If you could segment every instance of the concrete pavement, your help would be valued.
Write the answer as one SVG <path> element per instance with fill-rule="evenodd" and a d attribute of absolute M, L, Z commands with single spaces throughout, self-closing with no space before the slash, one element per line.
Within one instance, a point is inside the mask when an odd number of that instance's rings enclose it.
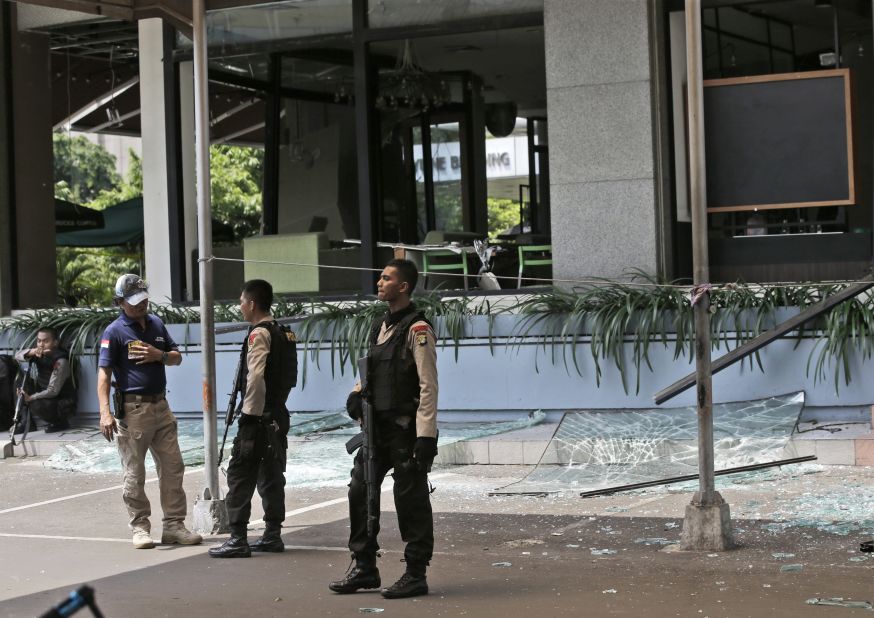
<path fill-rule="evenodd" d="M 287 488 L 286 553 L 220 562 L 205 555 L 209 545 L 136 550 L 130 545 L 118 474 L 84 475 L 44 469 L 41 457 L 0 461 L 0 616 L 35 616 L 64 598 L 71 588 L 86 582 L 95 588 L 99 605 L 106 616 L 201 616 L 258 614 L 264 616 L 353 616 L 368 608 L 383 609 L 386 616 L 503 616 L 522 613 L 543 616 L 837 616 L 870 615 L 862 610 L 805 605 L 806 599 L 825 596 L 874 601 L 874 561 L 857 551 L 862 532 L 844 536 L 826 533 L 811 525 L 782 529 L 769 525 L 769 506 L 776 489 L 801 497 L 810 491 L 810 479 L 825 492 L 852 484 L 869 485 L 874 477 L 866 468 L 831 468 L 802 478 L 763 475 L 760 481 L 721 491 L 731 506 L 741 548 L 720 554 L 676 553 L 664 544 L 679 539 L 682 512 L 691 495 L 658 490 L 584 501 L 572 493 L 546 497 L 487 497 L 487 491 L 520 477 L 529 469 L 523 466 L 457 466 L 438 469 L 433 476 L 437 552 L 429 572 L 430 596 L 389 602 L 374 592 L 340 596 L 327 591 L 327 581 L 341 577 L 348 565 L 345 487 Z M 402 546 L 393 512 L 383 514 L 381 569 L 386 586 L 402 573 Z M 153 504 L 153 537 L 161 535 L 156 485 L 146 485 Z M 192 468 L 186 476 L 186 489 L 192 497 L 202 482 L 202 472 Z M 383 494 L 383 510 L 392 511 L 390 492 Z M 802 564 L 801 571 L 780 572 L 788 564 Z"/>

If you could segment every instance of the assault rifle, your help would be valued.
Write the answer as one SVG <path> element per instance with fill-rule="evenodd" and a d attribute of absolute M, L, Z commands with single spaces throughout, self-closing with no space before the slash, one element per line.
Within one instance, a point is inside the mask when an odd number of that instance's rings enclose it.
<path fill-rule="evenodd" d="M 362 432 L 357 435 L 347 442 L 346 447 L 350 454 L 360 447 L 362 451 L 362 461 L 366 488 L 367 526 L 367 534 L 369 538 L 373 538 L 379 515 L 379 487 L 377 483 L 375 436 L 375 416 L 369 401 L 368 384 L 367 380 L 369 365 L 369 357 L 364 357 L 358 360 L 358 365 L 361 387 L 361 403 L 362 415 L 361 420 Z"/>
<path fill-rule="evenodd" d="M 235 371 L 232 387 L 232 391 L 229 395 L 229 399 L 225 417 L 225 429 L 218 459 L 218 466 L 220 466 L 222 459 L 229 428 L 234 422 L 242 407 L 242 401 L 238 401 L 239 395 L 242 390 L 242 383 L 243 354 L 242 351 Z"/>
<path fill-rule="evenodd" d="M 33 360 L 31 359 L 22 374 L 21 381 L 16 391 L 17 396 L 13 419 L 13 423 L 10 429 L 10 441 L 13 446 L 23 443 L 27 436 L 30 427 L 31 419 L 31 414 L 30 409 L 25 400 L 25 394 L 27 391 L 27 383 L 28 379 L 31 375 L 33 364 Z M 24 431 L 17 443 L 14 432 L 20 423 L 24 423 Z"/>

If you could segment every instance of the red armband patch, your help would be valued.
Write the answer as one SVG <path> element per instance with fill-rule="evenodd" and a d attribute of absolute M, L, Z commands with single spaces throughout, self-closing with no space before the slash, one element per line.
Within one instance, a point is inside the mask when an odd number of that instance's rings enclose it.
<path fill-rule="evenodd" d="M 412 329 L 414 333 L 425 332 L 429 330 L 431 328 L 426 324 L 418 324 L 420 325 L 413 326 L 413 328 Z"/>
<path fill-rule="evenodd" d="M 257 331 L 253 331 L 249 336 L 248 341 L 248 345 L 251 346 L 254 342 L 257 336 Z"/>

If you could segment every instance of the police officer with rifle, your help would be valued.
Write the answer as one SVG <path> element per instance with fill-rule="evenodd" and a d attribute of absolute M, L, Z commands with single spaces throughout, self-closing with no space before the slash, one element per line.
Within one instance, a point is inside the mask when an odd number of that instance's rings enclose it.
<path fill-rule="evenodd" d="M 226 423 L 234 421 L 237 389 L 242 396 L 237 433 L 227 471 L 228 491 L 225 501 L 228 512 L 231 535 L 224 543 L 209 550 L 210 556 L 218 558 L 250 557 L 252 552 L 283 552 L 285 547 L 280 534 L 285 515 L 285 477 L 287 441 L 290 419 L 285 404 L 291 389 L 296 384 L 297 370 L 296 338 L 294 334 L 275 321 L 270 312 L 273 301 L 272 287 L 267 281 L 256 279 L 244 283 L 240 299 L 242 317 L 252 325 L 241 350 L 241 359 Z M 266 527 L 262 537 L 250 545 L 247 538 L 247 527 L 251 511 L 251 502 L 256 486 L 262 502 Z"/>
<path fill-rule="evenodd" d="M 28 374 L 31 370 L 31 364 L 36 369 L 34 392 L 24 392 L 23 396 L 31 416 L 29 430 L 35 430 L 35 425 L 32 418 L 34 414 L 48 423 L 44 433 L 52 433 L 69 429 L 69 417 L 76 413 L 77 405 L 77 394 L 72 377 L 69 353 L 61 347 L 57 330 L 51 327 L 44 327 L 37 330 L 35 346 L 30 349 L 23 349 L 16 353 L 15 358 L 21 365 L 28 364 Z M 15 433 L 23 433 L 26 426 L 20 423 Z"/>
<path fill-rule="evenodd" d="M 354 462 L 349 488 L 350 534 L 349 545 L 355 563 L 343 579 L 331 582 L 328 588 L 342 594 L 381 587 L 381 579 L 376 564 L 378 546 L 380 485 L 388 471 L 393 469 L 395 503 L 401 535 L 406 544 L 405 553 L 406 571 L 397 582 L 381 591 L 383 597 L 393 599 L 428 594 L 426 571 L 433 553 L 433 520 L 427 476 L 437 452 L 437 402 L 436 339 L 431 325 L 412 303 L 410 297 L 418 278 L 417 268 L 411 261 L 396 259 L 386 265 L 377 281 L 378 298 L 388 303 L 389 313 L 375 321 L 370 336 L 370 346 L 367 363 L 362 369 L 361 382 L 347 400 L 347 410 L 352 418 L 360 421 L 366 433 Z"/>

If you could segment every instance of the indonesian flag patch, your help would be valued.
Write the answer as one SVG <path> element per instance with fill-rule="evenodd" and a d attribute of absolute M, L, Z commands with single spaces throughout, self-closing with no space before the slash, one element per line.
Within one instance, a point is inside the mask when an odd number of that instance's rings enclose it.
<path fill-rule="evenodd" d="M 413 327 L 413 332 L 415 336 L 415 341 L 417 345 L 423 346 L 427 344 L 427 333 L 430 327 L 426 324 L 420 324 Z"/>
<path fill-rule="evenodd" d="M 107 339 L 102 339 L 100 345 L 101 349 L 108 349 L 110 346 L 110 341 Z"/>

